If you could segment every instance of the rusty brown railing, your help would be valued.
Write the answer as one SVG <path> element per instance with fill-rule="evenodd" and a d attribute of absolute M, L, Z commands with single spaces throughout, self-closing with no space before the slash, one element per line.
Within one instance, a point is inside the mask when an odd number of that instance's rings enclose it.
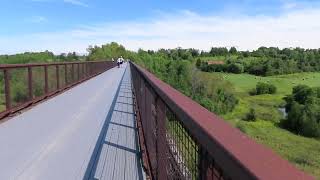
<path fill-rule="evenodd" d="M 111 68 L 116 65 L 110 61 L 87 61 L 85 62 L 72 62 L 50 63 L 26 64 L 0 64 L 0 119 L 8 115 L 24 108 L 30 105 L 69 88 Z"/>
<path fill-rule="evenodd" d="M 136 113 L 138 121 L 138 128 L 140 144 L 142 152 L 144 166 L 147 170 L 147 174 L 150 179 L 157 179 L 161 180 L 172 179 L 198 179 L 202 180 L 211 179 L 265 179 L 269 180 L 274 179 L 284 180 L 305 179 L 313 179 L 312 177 L 295 168 L 294 166 L 267 148 L 257 143 L 237 129 L 231 126 L 214 114 L 210 112 L 176 90 L 160 80 L 146 70 L 130 62 L 136 106 Z"/>

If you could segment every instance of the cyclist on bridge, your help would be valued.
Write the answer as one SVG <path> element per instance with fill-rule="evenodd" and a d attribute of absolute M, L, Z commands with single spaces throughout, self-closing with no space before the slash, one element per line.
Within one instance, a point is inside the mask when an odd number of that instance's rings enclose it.
<path fill-rule="evenodd" d="M 121 56 L 122 57 L 118 58 L 117 63 L 119 69 L 120 67 L 120 66 L 123 62 L 123 57 Z"/>

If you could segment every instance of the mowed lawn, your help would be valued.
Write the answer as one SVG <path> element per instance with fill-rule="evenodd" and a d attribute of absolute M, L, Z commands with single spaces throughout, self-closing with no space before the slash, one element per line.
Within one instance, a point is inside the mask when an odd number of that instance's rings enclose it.
<path fill-rule="evenodd" d="M 253 138 L 258 142 L 271 148 L 280 155 L 294 164 L 299 168 L 320 179 L 320 140 L 318 139 L 303 137 L 292 133 L 284 129 L 280 128 L 278 124 L 283 117 L 283 114 L 277 109 L 285 104 L 283 97 L 291 93 L 294 86 L 302 84 L 314 87 L 320 86 L 320 73 L 299 73 L 287 75 L 272 76 L 268 77 L 263 77 L 245 74 L 210 73 L 213 75 L 230 82 L 233 86 L 234 92 L 239 100 L 239 103 L 233 112 L 221 116 L 226 120 Z M 247 93 L 255 87 L 258 82 L 264 82 L 274 84 L 277 88 L 277 93 L 273 95 L 265 95 L 251 96 Z M 255 122 L 247 122 L 243 120 L 250 108 L 255 108 L 258 120 Z"/>

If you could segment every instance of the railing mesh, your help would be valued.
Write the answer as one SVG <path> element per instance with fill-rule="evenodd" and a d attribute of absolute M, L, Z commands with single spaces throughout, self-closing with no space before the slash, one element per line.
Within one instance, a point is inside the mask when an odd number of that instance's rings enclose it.
<path fill-rule="evenodd" d="M 205 149 L 201 146 L 184 125 L 182 120 L 177 117 L 173 110 L 166 104 L 134 66 L 131 66 L 132 70 L 133 84 L 135 91 L 135 97 L 139 108 L 140 118 L 142 125 L 144 138 L 150 165 L 151 175 L 154 179 L 186 179 L 190 180 L 203 179 L 228 179 L 214 163 L 213 158 L 209 156 Z"/>

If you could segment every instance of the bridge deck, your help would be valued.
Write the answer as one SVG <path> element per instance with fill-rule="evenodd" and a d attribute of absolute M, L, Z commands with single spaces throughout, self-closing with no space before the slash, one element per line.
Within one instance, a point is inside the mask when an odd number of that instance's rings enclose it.
<path fill-rule="evenodd" d="M 107 180 L 112 179 L 128 179 L 132 180 L 139 179 L 143 179 L 142 171 L 138 157 L 138 149 L 136 129 L 135 119 L 133 109 L 133 104 L 131 84 L 131 80 L 130 69 L 128 68 L 124 75 L 117 97 L 113 111 L 112 110 L 111 121 L 106 124 L 106 129 L 104 136 L 100 142 L 99 152 L 95 161 L 94 162 L 94 166 L 92 170 L 91 177 L 90 179 L 103 179 Z"/>
<path fill-rule="evenodd" d="M 143 179 L 142 170 L 137 156 L 138 150 L 134 118 L 132 111 L 132 103 L 130 81 L 130 72 L 125 63 L 123 68 L 114 68 L 55 97 L 38 105 L 31 109 L 7 121 L 0 124 L 0 179 L 82 179 L 83 177 L 93 179 Z M 119 86 L 123 75 L 123 80 L 120 87 Z"/>

